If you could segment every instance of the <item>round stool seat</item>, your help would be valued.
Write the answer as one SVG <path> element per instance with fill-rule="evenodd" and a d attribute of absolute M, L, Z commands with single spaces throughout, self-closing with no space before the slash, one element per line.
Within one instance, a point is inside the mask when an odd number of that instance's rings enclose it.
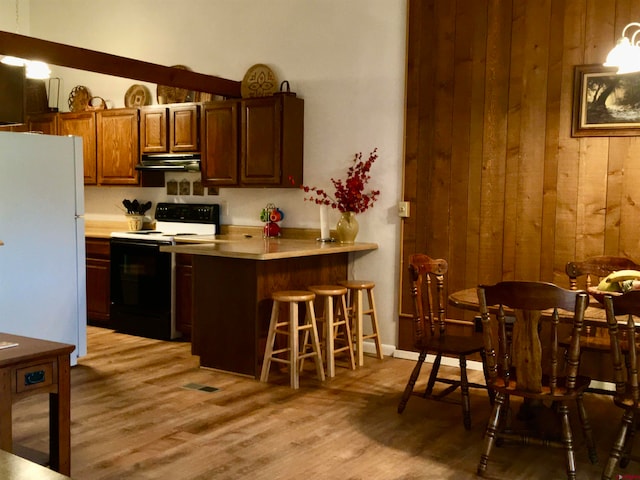
<path fill-rule="evenodd" d="M 292 302 L 309 301 L 315 299 L 315 293 L 310 291 L 302 290 L 290 290 L 288 291 L 279 291 L 272 293 L 272 299 L 281 302 Z"/>
<path fill-rule="evenodd" d="M 347 293 L 347 287 L 335 285 L 313 285 L 308 287 L 310 291 L 311 291 L 317 295 L 332 296 L 339 295 L 343 295 Z"/>
<path fill-rule="evenodd" d="M 364 361 L 363 351 L 364 345 L 364 340 L 373 339 L 378 359 L 383 359 L 382 348 L 379 332 L 374 296 L 375 281 L 354 279 L 338 281 L 338 284 L 348 289 L 348 302 L 349 316 L 353 325 L 352 329 L 355 333 L 355 340 L 354 344 L 357 354 L 359 366 L 364 366 Z M 371 320 L 371 333 L 367 334 L 363 333 L 363 320 L 366 315 Z M 365 307 L 364 303 L 368 303 L 368 308 Z"/>
<path fill-rule="evenodd" d="M 367 280 L 346 280 L 342 281 L 339 281 L 338 284 L 347 288 L 360 290 L 365 289 L 371 289 L 375 287 L 375 282 Z"/>

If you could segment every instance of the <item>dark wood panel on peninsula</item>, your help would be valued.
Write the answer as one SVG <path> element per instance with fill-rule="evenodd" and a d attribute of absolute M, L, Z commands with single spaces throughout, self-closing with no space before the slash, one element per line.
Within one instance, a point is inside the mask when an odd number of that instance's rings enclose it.
<path fill-rule="evenodd" d="M 201 366 L 237 373 L 259 378 L 260 369 L 272 305 L 270 292 L 282 289 L 305 289 L 309 284 L 331 283 L 347 278 L 348 252 L 337 254 L 278 259 L 269 261 L 194 255 L 193 260 L 193 286 L 194 292 L 192 346 L 192 353 L 199 355 Z"/>

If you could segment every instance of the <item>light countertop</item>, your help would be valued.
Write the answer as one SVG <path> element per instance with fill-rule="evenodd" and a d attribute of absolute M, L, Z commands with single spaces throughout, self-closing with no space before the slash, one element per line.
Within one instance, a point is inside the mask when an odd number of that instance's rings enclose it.
<path fill-rule="evenodd" d="M 89 220 L 85 221 L 85 237 L 90 238 L 105 239 L 109 239 L 112 232 L 119 231 L 128 231 L 128 225 L 125 218 L 121 221 L 113 221 Z M 221 234 L 231 236 L 235 235 L 241 238 L 245 235 L 249 235 L 262 238 L 263 226 L 257 226 L 221 225 Z M 282 228 L 282 233 L 285 238 L 292 238 L 299 239 L 303 238 L 315 240 L 320 234 L 319 229 Z M 201 239 L 206 241 L 206 238 Z"/>
<path fill-rule="evenodd" d="M 101 221 L 85 220 L 85 238 L 96 238 L 109 239 L 113 231 L 127 231 L 128 228 L 126 220 L 120 221 Z"/>
<path fill-rule="evenodd" d="M 357 242 L 353 244 L 342 244 L 338 242 L 321 242 L 309 239 L 246 237 L 242 235 L 219 235 L 213 236 L 195 235 L 176 239 L 180 244 L 173 246 L 162 246 L 161 251 L 218 257 L 260 260 L 267 260 L 289 258 L 304 257 L 329 254 L 372 251 L 379 247 L 376 243 Z"/>
<path fill-rule="evenodd" d="M 329 254 L 376 250 L 379 246 L 375 243 L 359 242 L 352 244 L 342 244 L 338 242 L 320 242 L 315 240 L 320 231 L 312 229 L 283 229 L 283 237 L 269 238 L 262 238 L 262 227 L 254 227 L 232 226 L 222 225 L 222 235 L 198 235 L 176 236 L 177 246 L 161 246 L 162 251 L 208 256 L 262 260 L 302 257 Z M 123 221 L 87 221 L 85 225 L 85 238 L 109 239 L 113 231 L 127 231 L 127 222 Z"/>

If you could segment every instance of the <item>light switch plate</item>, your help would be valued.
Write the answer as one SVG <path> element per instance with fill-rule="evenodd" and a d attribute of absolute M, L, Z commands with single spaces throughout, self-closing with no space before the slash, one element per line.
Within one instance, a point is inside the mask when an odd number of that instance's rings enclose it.
<path fill-rule="evenodd" d="M 410 202 L 402 201 L 398 203 L 398 213 L 400 217 L 406 218 L 410 216 Z"/>

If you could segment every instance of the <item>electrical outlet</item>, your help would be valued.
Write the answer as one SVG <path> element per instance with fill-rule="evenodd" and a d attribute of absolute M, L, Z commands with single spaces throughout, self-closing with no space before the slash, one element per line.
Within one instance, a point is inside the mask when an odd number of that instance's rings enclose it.
<path fill-rule="evenodd" d="M 405 201 L 401 201 L 398 205 L 398 213 L 400 217 L 406 218 L 410 216 L 410 203 Z"/>

